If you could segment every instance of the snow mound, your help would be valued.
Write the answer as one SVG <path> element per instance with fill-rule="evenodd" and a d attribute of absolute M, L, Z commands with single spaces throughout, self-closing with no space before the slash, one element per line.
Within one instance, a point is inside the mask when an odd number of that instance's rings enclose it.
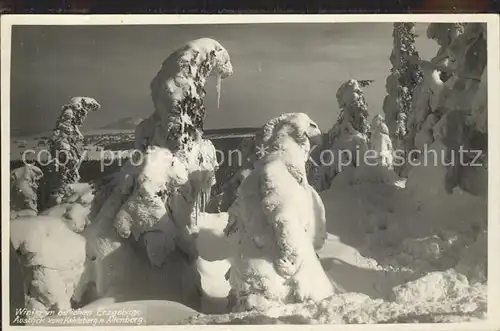
<path fill-rule="evenodd" d="M 273 308 L 263 313 L 254 311 L 250 312 L 221 315 L 200 315 L 192 317 L 180 323 L 202 324 L 346 324 L 401 323 L 409 323 L 413 322 L 430 323 L 484 320 L 486 312 L 486 286 L 482 285 L 470 286 L 465 277 L 453 271 L 431 273 L 414 281 L 394 288 L 394 300 L 390 301 L 379 299 L 372 299 L 366 295 L 358 293 L 348 293 L 336 295 L 317 303 L 291 304 Z"/>
<path fill-rule="evenodd" d="M 470 286 L 468 279 L 464 275 L 457 273 L 454 269 L 450 269 L 444 272 L 432 272 L 414 281 L 395 287 L 394 290 L 395 302 L 399 304 L 415 304 L 415 302 L 421 303 L 453 301 L 460 298 L 464 298 L 470 296 L 484 297 L 483 302 L 475 302 L 471 300 L 470 305 L 477 309 L 481 308 L 486 309 L 485 293 L 480 293 L 486 289 L 486 286 Z"/>

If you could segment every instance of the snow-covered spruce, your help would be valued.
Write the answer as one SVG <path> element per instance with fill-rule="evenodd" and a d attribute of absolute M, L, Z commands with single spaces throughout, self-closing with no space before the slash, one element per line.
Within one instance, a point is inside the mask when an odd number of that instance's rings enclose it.
<path fill-rule="evenodd" d="M 23 215 L 36 215 L 38 212 L 38 197 L 37 192 L 40 179 L 43 177 L 43 173 L 41 169 L 36 166 L 27 164 L 27 165 L 18 168 L 11 171 L 10 180 L 10 208 L 11 212 L 10 219 Z"/>
<path fill-rule="evenodd" d="M 488 113 L 487 94 L 487 66 L 484 67 L 483 73 L 480 79 L 480 82 L 477 93 L 474 98 L 472 105 L 472 110 L 471 114 L 467 117 L 467 124 L 475 127 L 479 132 L 483 133 L 487 133 L 488 125 L 487 126 L 488 121 L 487 117 Z"/>
<path fill-rule="evenodd" d="M 391 136 L 393 148 L 401 151 L 406 151 L 405 140 L 407 133 L 407 121 L 410 113 L 413 95 L 415 88 L 422 80 L 422 73 L 417 63 L 415 63 L 419 56 L 415 46 L 415 24 L 410 22 L 395 22 L 393 32 L 393 49 L 390 56 L 390 60 L 392 65 L 391 72 L 386 81 L 386 90 L 387 94 L 384 100 L 383 105 L 386 121 Z M 410 57 L 415 61 L 409 61 Z"/>
<path fill-rule="evenodd" d="M 481 155 L 475 163 L 483 165 L 479 167 L 475 166 L 468 166 L 462 167 L 459 171 L 459 177 L 458 186 L 463 190 L 477 196 L 487 196 L 488 180 L 488 146 L 487 142 L 488 130 L 487 81 L 487 69 L 485 66 L 479 85 L 478 90 L 473 100 L 471 111 L 466 118 L 467 148 L 472 150 L 481 151 Z M 468 161 L 472 162 L 475 156 L 470 153 Z"/>
<path fill-rule="evenodd" d="M 439 87 L 432 92 L 438 93 L 434 104 L 431 103 L 431 112 L 414 107 L 414 112 L 423 114 L 418 118 L 425 119 L 425 125 L 415 136 L 413 143 L 420 145 L 434 141 L 430 136 L 430 126 L 435 137 L 439 130 L 441 138 L 439 144 L 444 144 L 442 152 L 447 154 L 446 163 L 452 165 L 447 167 L 445 179 L 446 190 L 450 193 L 458 186 L 475 195 L 486 195 L 486 163 L 487 153 L 486 111 L 474 111 L 475 108 L 484 109 L 480 105 L 485 103 L 486 95 L 485 87 L 486 81 L 481 83 L 486 68 L 486 43 L 484 25 L 479 23 L 468 23 L 463 25 L 430 25 L 428 29 L 428 36 L 437 39 L 442 46 L 438 55 L 429 63 L 423 63 L 432 69 L 432 79 L 438 84 L 430 84 Z M 476 151 L 465 155 L 465 165 L 461 164 L 459 151 L 460 147 L 466 150 L 482 151 L 480 159 L 475 159 Z M 473 161 L 484 166 L 479 167 L 467 165 Z M 478 95 L 480 88 L 483 92 Z M 445 76 L 445 81 L 440 81 Z"/>
<path fill-rule="evenodd" d="M 173 153 L 184 148 L 191 141 L 197 141 L 201 139 L 205 114 L 203 99 L 205 92 L 204 88 L 206 80 L 210 74 L 214 73 L 223 79 L 233 74 L 233 69 L 229 55 L 222 45 L 212 39 L 204 38 L 192 41 L 172 54 L 164 61 L 160 70 L 150 85 L 152 98 L 156 111 L 136 128 L 136 148 L 143 150 L 150 145 L 169 148 Z"/>
<path fill-rule="evenodd" d="M 251 166 L 239 168 L 240 169 L 231 169 L 223 180 L 220 184 L 219 193 L 214 195 L 210 200 L 207 206 L 206 212 L 210 213 L 217 213 L 226 212 L 235 200 L 238 187 L 241 185 L 242 181 L 246 178 L 253 168 L 253 163 Z"/>
<path fill-rule="evenodd" d="M 316 191 L 307 183 L 305 165 L 310 147 L 310 139 L 315 140 L 322 135 L 316 124 L 306 115 L 301 113 L 283 115 L 267 123 L 263 131 L 263 140 L 268 147 L 267 153 L 254 164 L 254 170 L 247 176 L 238 189 L 236 200 L 229 210 L 229 222 L 226 233 L 237 238 L 237 242 L 230 260 L 229 280 L 235 300 L 234 310 L 244 310 L 253 309 L 264 310 L 274 305 L 314 300 L 318 301 L 332 294 L 334 290 L 314 251 L 322 246 L 326 237 L 324 206 Z"/>
<path fill-rule="evenodd" d="M 447 83 L 452 74 L 454 64 L 449 57 L 448 48 L 454 38 L 463 33 L 463 24 L 449 23 L 430 23 L 427 29 L 427 37 L 436 41 L 440 46 L 436 56 L 429 61 L 420 60 L 418 57 L 409 57 L 408 60 L 419 65 L 422 71 L 423 79 L 415 88 L 412 101 L 411 110 L 408 117 L 406 144 L 408 150 L 414 149 L 423 150 L 425 145 L 430 146 L 434 140 L 433 137 L 433 126 L 438 122 L 442 115 L 440 94 L 449 83 Z"/>
<path fill-rule="evenodd" d="M 368 147 L 369 129 L 368 116 L 368 105 L 363 94 L 362 88 L 367 86 L 372 82 L 369 80 L 349 80 L 341 85 L 337 91 L 336 96 L 339 105 L 340 111 L 337 121 L 329 131 L 320 148 L 316 148 L 311 154 L 312 158 L 318 166 L 309 161 L 307 165 L 309 169 L 308 174 L 309 180 L 317 191 L 321 191 L 327 189 L 330 185 L 334 177 L 345 167 L 357 164 L 359 160 L 355 159 L 358 149 L 361 156 Z M 325 151 L 331 151 L 331 155 L 327 154 L 321 159 L 320 154 Z M 349 156 L 344 152 L 350 152 Z M 345 158 L 340 160 L 341 156 Z"/>
<path fill-rule="evenodd" d="M 254 163 L 263 157 L 269 149 L 273 131 L 277 124 L 282 124 L 283 121 L 291 119 L 298 122 L 300 126 L 305 127 L 310 118 L 301 118 L 296 116 L 296 113 L 285 113 L 268 121 L 258 130 L 254 136 L 245 138 L 241 142 L 236 149 L 242 153 L 238 156 L 241 160 L 235 158 L 230 164 L 237 165 L 241 163 L 240 167 L 236 166 L 228 172 L 228 176 L 219 184 L 221 193 L 213 197 L 209 204 L 210 209 L 209 212 L 226 212 L 236 199 L 237 191 L 243 181 L 251 172 L 254 168 Z M 314 137 L 314 145 L 319 148 L 323 144 L 322 136 Z M 300 121 L 307 121 L 301 124 Z"/>
<path fill-rule="evenodd" d="M 61 202 L 62 197 L 66 194 L 67 185 L 78 182 L 80 178 L 79 173 L 79 168 L 83 150 L 83 136 L 80 131 L 79 128 L 83 123 L 88 113 L 96 111 L 102 106 L 94 99 L 89 97 L 73 97 L 62 108 L 61 114 L 57 120 L 53 135 L 49 143 L 49 147 L 51 162 L 47 169 L 47 173 L 45 177 L 45 188 L 42 196 L 44 203 L 44 209 L 49 208 Z"/>
<path fill-rule="evenodd" d="M 253 136 L 243 138 L 236 149 L 239 153 L 231 155 L 232 159 L 227 162 L 226 176 L 215 185 L 214 190 L 217 193 L 211 198 L 207 207 L 207 212 L 212 213 L 226 212 L 236 198 L 236 193 L 239 186 L 253 168 L 253 163 L 262 156 L 259 148 L 265 148 L 262 138 L 264 130 L 262 126 Z"/>
<path fill-rule="evenodd" d="M 142 154 L 137 153 L 107 184 L 99 185 L 91 215 L 94 219 L 89 229 L 89 247 L 96 255 L 97 291 L 101 295 L 120 292 L 119 287 L 125 285 L 130 254 L 135 254 L 131 247 L 131 240 L 140 242 L 152 265 L 159 267 L 169 263 L 171 258 L 183 260 L 187 268 L 192 268 L 198 256 L 195 243 L 198 215 L 204 208 L 214 181 L 214 173 L 217 167 L 215 148 L 211 142 L 202 138 L 205 109 L 203 103 L 204 85 L 211 72 L 223 78 L 232 75 L 233 71 L 228 52 L 216 40 L 204 38 L 192 41 L 172 54 L 164 61 L 160 70 L 150 85 L 155 112 L 137 126 L 135 146 Z M 178 279 L 177 287 L 191 293 L 183 293 L 184 297 L 199 296 L 199 284 L 187 284 L 190 280 Z M 170 273 L 178 273 L 183 271 L 168 267 Z"/>
<path fill-rule="evenodd" d="M 369 133 L 368 112 L 368 105 L 364 96 L 362 88 L 370 85 L 364 81 L 360 81 L 351 79 L 341 85 L 337 91 L 336 96 L 340 111 L 336 124 L 329 132 L 329 142 L 331 143 L 342 134 L 342 123 L 349 123 L 354 130 L 367 137 Z"/>
<path fill-rule="evenodd" d="M 478 96 L 478 92 L 481 86 L 481 80 L 486 67 L 487 58 L 486 53 L 487 44 L 485 35 L 486 25 L 479 23 L 466 23 L 464 33 L 454 39 L 449 48 L 450 58 L 456 62 L 457 68 L 452 78 L 454 82 L 453 87 L 444 104 L 447 113 L 445 118 L 447 122 L 446 133 L 443 143 L 447 146 L 450 160 L 455 160 L 455 166 L 448 167 L 446 182 L 447 191 L 451 193 L 456 186 L 472 194 L 487 196 L 487 132 L 484 132 L 485 126 L 478 122 L 479 130 L 474 119 L 473 110 L 479 99 L 487 97 L 485 92 Z M 466 153 L 464 164 L 460 164 L 459 147 L 474 152 Z M 480 156 L 477 160 L 475 151 L 482 151 Z M 469 162 L 475 162 L 476 165 L 469 165 Z M 477 164 L 483 164 L 479 168 Z"/>
<path fill-rule="evenodd" d="M 387 231 L 374 238 L 374 242 L 385 241 L 390 242 L 392 247 L 386 258 L 377 258 L 380 263 L 403 266 L 420 273 L 454 267 L 471 280 L 481 280 L 484 286 L 487 249 L 483 239 L 487 226 L 487 202 L 485 198 L 487 190 L 487 151 L 485 125 L 487 119 L 484 113 L 486 81 L 480 82 L 476 79 L 486 75 L 478 69 L 485 68 L 485 41 L 481 24 L 466 24 L 464 30 L 455 25 L 441 25 L 439 30 L 431 24 L 428 30 L 430 36 L 435 36 L 436 30 L 441 32 L 439 44 L 446 45 L 447 55 L 441 54 L 430 62 L 420 62 L 431 69 L 427 78 L 432 79 L 429 89 L 438 96 L 429 95 L 427 101 L 431 101 L 429 110 L 414 107 L 415 123 L 425 120 L 415 136 L 414 144 L 419 148 L 426 147 L 427 151 L 422 158 L 420 164 L 410 169 L 405 190 L 399 200 L 398 207 L 393 203 L 393 217 L 408 218 L 402 215 L 415 214 L 416 218 L 406 224 L 386 224 Z M 484 162 L 482 167 L 460 164 L 460 160 L 455 160 L 455 166 L 448 167 L 443 159 L 452 150 L 458 151 L 459 147 L 482 151 L 484 159 L 480 158 L 474 162 Z M 469 255 L 473 246 L 476 256 L 474 263 Z M 464 94 L 471 99 L 466 102 L 462 98 Z M 450 42 L 455 47 L 454 51 L 449 49 Z M 464 162 L 473 161 L 465 155 Z M 401 231 L 404 227 L 408 233 L 404 235 Z"/>

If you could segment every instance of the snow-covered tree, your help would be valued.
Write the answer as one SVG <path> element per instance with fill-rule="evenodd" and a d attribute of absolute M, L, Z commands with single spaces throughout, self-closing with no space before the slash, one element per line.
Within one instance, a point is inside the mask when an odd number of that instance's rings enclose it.
<path fill-rule="evenodd" d="M 456 65 L 456 69 L 453 73 L 451 89 L 442 92 L 443 104 L 446 114 L 441 120 L 446 122 L 446 132 L 443 142 L 448 149 L 448 160 L 454 160 L 453 165 L 448 167 L 445 183 L 448 192 L 452 193 L 457 186 L 468 191 L 473 194 L 486 195 L 487 189 L 487 132 L 484 132 L 485 126 L 478 115 L 481 111 L 476 111 L 478 102 L 481 103 L 481 99 L 486 97 L 486 82 L 481 83 L 481 79 L 486 79 L 485 73 L 487 60 L 487 44 L 485 35 L 486 25 L 479 23 L 467 23 L 464 28 L 464 32 L 453 40 L 448 49 L 451 59 Z M 459 148 L 472 151 L 464 154 L 465 162 L 461 162 Z M 471 161 L 482 163 L 482 167 L 467 165 Z M 476 151 L 481 151 L 480 159 L 476 159 Z M 478 182 L 478 186 L 474 187 L 474 182 Z M 481 89 L 481 94 L 477 93 Z"/>
<path fill-rule="evenodd" d="M 422 73 L 415 59 L 420 58 L 415 46 L 415 24 L 410 22 L 395 22 L 393 32 L 393 49 L 390 56 L 390 60 L 392 65 L 391 72 L 386 81 L 386 90 L 387 94 L 384 100 L 383 107 L 387 125 L 391 134 L 394 149 L 405 151 L 406 147 L 404 141 L 407 134 L 407 120 L 411 110 L 412 101 L 415 88 L 422 80 Z M 409 60 L 414 58 L 414 61 Z"/>
<path fill-rule="evenodd" d="M 203 38 L 188 43 L 170 55 L 163 63 L 158 73 L 150 85 L 155 112 L 137 126 L 135 134 L 137 152 L 108 183 L 96 184 L 96 197 L 103 201 L 95 201 L 91 213 L 93 220 L 89 230 L 92 234 L 90 249 L 95 252 L 98 274 L 97 289 L 100 296 L 111 292 L 119 294 L 120 288 L 129 286 L 126 269 L 131 268 L 129 254 L 134 254 L 130 244 L 131 240 L 138 241 L 152 266 L 160 267 L 173 262 L 177 267 L 168 268 L 167 279 L 182 274 L 174 285 L 180 293 L 180 298 L 192 306 L 200 303 L 200 279 L 195 265 L 198 255 L 195 241 L 198 229 L 197 223 L 200 212 L 204 211 L 214 181 L 217 164 L 215 148 L 209 140 L 203 139 L 203 124 L 205 109 L 203 102 L 205 82 L 210 74 L 216 74 L 220 80 L 233 74 L 233 70 L 228 53 L 222 45 L 213 39 Z"/>
<path fill-rule="evenodd" d="M 419 65 L 423 74 L 423 79 L 416 87 L 414 91 L 411 109 L 408 118 L 406 144 L 408 150 L 416 148 L 422 150 L 424 146 L 424 141 L 429 147 L 433 140 L 432 128 L 442 116 L 440 95 L 452 73 L 454 65 L 449 56 L 448 48 L 454 38 L 463 33 L 463 23 L 430 23 L 427 29 L 427 37 L 436 41 L 440 46 L 436 56 L 429 61 L 424 61 L 417 58 L 419 57 L 409 57 L 409 60 Z"/>
<path fill-rule="evenodd" d="M 51 158 L 51 162 L 47 168 L 47 172 L 48 200 L 45 207 L 51 207 L 56 204 L 60 203 L 66 192 L 68 184 L 76 183 L 80 179 L 79 172 L 79 168 L 83 152 L 83 142 L 84 138 L 79 128 L 83 123 L 88 113 L 96 111 L 102 106 L 94 99 L 87 97 L 73 97 L 62 108 L 61 114 L 57 120 L 53 135 L 49 143 L 49 149 Z"/>
<path fill-rule="evenodd" d="M 337 91 L 336 96 L 340 111 L 336 124 L 329 132 L 330 144 L 342 133 L 343 125 L 348 122 L 356 131 L 365 136 L 367 136 L 369 132 L 368 113 L 368 105 L 364 96 L 362 88 L 368 86 L 372 82 L 368 80 L 353 80 L 351 79 L 341 85 Z"/>
<path fill-rule="evenodd" d="M 443 186 L 450 195 L 457 186 L 470 193 L 477 195 L 486 195 L 487 179 L 487 131 L 486 127 L 487 115 L 485 110 L 487 84 L 486 80 L 486 50 L 485 25 L 478 23 L 469 23 L 465 24 L 430 24 L 427 33 L 429 37 L 436 39 L 441 46 L 437 56 L 430 61 L 420 61 L 420 65 L 429 68 L 426 75 L 430 82 L 428 85 L 431 95 L 420 94 L 419 98 L 428 103 L 428 108 L 423 108 L 424 102 L 415 103 L 413 120 L 415 124 L 415 136 L 410 143 L 417 147 L 432 143 L 434 147 L 446 155 L 445 177 Z M 466 163 L 473 161 L 475 152 L 462 154 L 463 161 L 459 149 L 481 151 L 481 157 L 474 162 L 483 163 L 483 166 L 470 166 Z M 417 183 L 423 179 L 417 178 L 407 183 Z M 441 143 L 441 147 L 436 146 Z"/>
<path fill-rule="evenodd" d="M 10 181 L 11 179 L 10 188 L 10 205 L 11 213 L 18 213 L 25 210 L 24 214 L 29 213 L 35 216 L 38 212 L 38 196 L 37 192 L 40 179 L 43 177 L 43 173 L 41 169 L 36 166 L 27 164 L 11 171 Z M 13 218 L 14 214 L 10 216 Z"/>
<path fill-rule="evenodd" d="M 370 129 L 368 119 L 368 105 L 364 96 L 362 88 L 367 86 L 373 81 L 369 80 L 353 80 L 351 79 L 340 86 L 337 91 L 336 96 L 340 111 L 336 122 L 327 134 L 321 147 L 314 150 L 311 154 L 312 159 L 318 164 L 318 168 L 311 162 L 308 163 L 308 176 L 310 181 L 317 190 L 322 190 L 327 189 L 335 176 L 342 170 L 341 167 L 358 164 L 360 160 L 356 160 L 356 149 L 361 153 L 368 148 L 369 133 Z M 350 160 L 342 160 L 342 165 L 338 159 L 341 155 L 340 151 L 350 151 L 349 156 Z M 321 161 L 321 152 L 324 156 Z M 329 151 L 328 155 L 323 151 Z"/>
<path fill-rule="evenodd" d="M 270 134 L 274 129 L 277 124 L 282 125 L 285 120 L 292 119 L 296 121 L 295 125 L 304 125 L 310 118 L 300 120 L 295 113 L 284 113 L 279 116 L 268 121 L 251 137 L 244 138 L 238 146 L 239 153 L 232 155 L 235 157 L 231 161 L 231 165 L 226 178 L 221 181 L 219 193 L 210 201 L 210 212 L 226 212 L 236 198 L 237 189 L 241 183 L 249 174 L 254 167 L 255 162 L 262 158 L 269 147 L 269 142 L 271 138 Z M 321 134 L 309 143 L 320 149 L 323 142 Z"/>
<path fill-rule="evenodd" d="M 258 133 L 253 136 L 243 138 L 236 149 L 237 153 L 231 154 L 231 158 L 226 162 L 225 169 L 225 177 L 217 183 L 214 191 L 216 192 L 209 202 L 207 208 L 207 212 L 213 213 L 218 212 L 226 212 L 235 199 L 237 190 L 239 186 L 244 179 L 253 168 L 253 163 L 259 156 L 256 150 L 256 146 L 261 143 L 257 141 L 260 134 Z"/>
<path fill-rule="evenodd" d="M 229 210 L 229 221 L 225 233 L 236 238 L 234 249 L 231 253 L 231 266 L 228 279 L 235 299 L 234 311 L 255 309 L 264 310 L 273 305 L 302 302 L 310 300 L 317 302 L 335 293 L 333 286 L 321 265 L 315 251 L 322 247 L 326 238 L 326 228 L 324 206 L 320 197 L 307 181 L 305 165 L 310 147 L 310 141 L 322 135 L 318 127 L 305 113 L 285 114 L 268 122 L 264 127 L 262 139 L 268 151 L 254 164 L 255 168 L 240 186 L 236 200 Z"/>

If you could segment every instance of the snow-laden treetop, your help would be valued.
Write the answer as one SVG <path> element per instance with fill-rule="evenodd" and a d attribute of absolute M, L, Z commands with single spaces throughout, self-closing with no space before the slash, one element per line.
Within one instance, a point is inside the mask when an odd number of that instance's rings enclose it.
<path fill-rule="evenodd" d="M 137 148 L 142 149 L 149 145 L 155 145 L 169 148 L 174 151 L 185 145 L 190 141 L 201 139 L 205 112 L 203 98 L 205 94 L 204 86 L 209 75 L 214 73 L 220 80 L 233 74 L 233 69 L 228 52 L 218 41 L 208 38 L 202 38 L 190 42 L 173 53 L 164 61 L 159 72 L 150 84 L 152 100 L 156 111 L 152 116 L 141 123 L 136 130 L 136 136 Z"/>
<path fill-rule="evenodd" d="M 57 140 L 61 136 L 70 136 L 76 134 L 80 136 L 79 128 L 83 123 L 88 113 L 99 110 L 101 106 L 94 98 L 88 97 L 83 97 L 79 96 L 70 98 L 69 102 L 62 106 L 60 115 L 56 123 L 52 140 Z"/>
<path fill-rule="evenodd" d="M 340 110 L 340 115 L 336 125 L 332 129 L 330 133 L 330 141 L 333 141 L 335 137 L 339 134 L 338 129 L 348 129 L 351 127 L 363 135 L 367 134 L 369 129 L 369 125 L 367 120 L 368 116 L 368 106 L 363 93 L 362 87 L 369 85 L 370 81 L 364 80 L 360 81 L 352 79 L 343 83 L 338 89 L 336 93 L 336 97 Z"/>
<path fill-rule="evenodd" d="M 72 109 L 74 116 L 74 123 L 79 126 L 81 126 L 85 120 L 86 116 L 89 112 L 93 112 L 99 110 L 101 106 L 94 98 L 88 97 L 79 96 L 77 97 L 72 97 L 67 104 L 62 107 L 63 113 L 67 109 Z"/>
<path fill-rule="evenodd" d="M 312 144 L 319 145 L 322 143 L 322 136 L 317 124 L 312 121 L 305 113 L 284 113 L 279 116 L 268 121 L 257 134 L 257 142 L 272 150 L 283 148 L 278 142 L 280 137 L 291 137 L 300 148 L 304 150 L 306 157 L 308 154 Z"/>

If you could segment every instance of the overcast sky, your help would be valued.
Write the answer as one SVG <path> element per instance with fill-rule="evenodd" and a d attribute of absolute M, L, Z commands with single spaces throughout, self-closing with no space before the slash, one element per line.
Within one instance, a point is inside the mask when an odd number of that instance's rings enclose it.
<path fill-rule="evenodd" d="M 331 127 L 339 112 L 335 94 L 341 83 L 349 79 L 375 79 L 374 84 L 365 91 L 371 114 L 381 113 L 385 89 L 385 81 L 390 69 L 389 56 L 392 46 L 392 23 L 333 23 L 329 24 L 291 24 L 146 26 L 14 26 L 12 39 L 11 130 L 13 135 L 27 135 L 52 129 L 61 107 L 72 96 L 91 96 L 103 105 L 99 112 L 89 115 L 84 125 L 85 130 L 98 128 L 126 117 L 148 117 L 153 111 L 149 88 L 149 84 L 168 55 L 188 41 L 202 37 L 211 37 L 219 41 L 229 52 L 235 71 L 233 76 L 223 81 L 220 108 L 217 110 L 215 79 L 207 81 L 205 102 L 207 113 L 205 128 L 218 128 L 260 126 L 268 119 L 285 112 L 307 112 L 324 131 Z M 420 35 L 417 45 L 422 57 L 427 59 L 436 54 L 437 45 L 425 37 L 426 24 L 419 24 L 417 31 Z"/>

